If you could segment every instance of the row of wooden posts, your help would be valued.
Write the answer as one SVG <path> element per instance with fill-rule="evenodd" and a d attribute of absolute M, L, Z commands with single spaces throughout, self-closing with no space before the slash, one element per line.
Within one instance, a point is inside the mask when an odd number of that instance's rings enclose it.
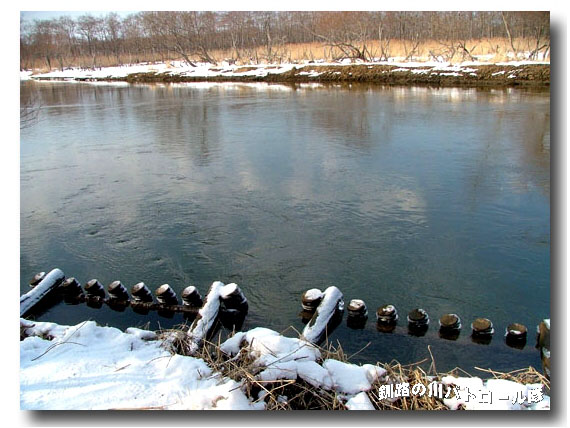
<path fill-rule="evenodd" d="M 309 320 L 308 326 L 314 323 L 315 315 L 323 308 L 327 308 L 325 312 L 331 308 L 330 297 L 334 296 L 335 302 L 333 306 L 335 312 L 328 315 L 329 320 L 340 319 L 338 315 L 344 311 L 344 302 L 341 293 L 334 287 L 329 287 L 323 292 L 318 289 L 307 290 L 302 296 L 302 306 L 305 319 Z M 544 372 L 550 379 L 550 320 L 542 320 L 537 327 L 536 347 L 539 349 Z M 379 331 L 389 333 L 394 331 L 400 318 L 395 305 L 387 304 L 378 308 L 376 312 L 376 326 Z M 368 310 L 364 301 L 360 299 L 352 299 L 347 306 L 347 326 L 354 328 L 364 328 L 368 318 Z M 407 314 L 408 333 L 415 336 L 423 336 L 429 328 L 430 320 L 428 313 L 423 308 L 415 308 Z M 445 339 L 456 340 L 459 336 L 462 326 L 461 319 L 457 314 L 449 313 L 439 317 L 439 336 Z M 486 318 L 477 318 L 471 324 L 471 338 L 474 343 L 489 344 L 495 331 L 492 321 Z M 520 349 L 524 348 L 527 340 L 527 327 L 517 322 L 506 326 L 505 341 L 508 346 Z M 305 336 L 307 328 L 302 332 Z"/>
<path fill-rule="evenodd" d="M 247 298 L 236 284 L 213 283 L 204 300 L 195 286 L 186 287 L 181 293 L 180 300 L 169 284 L 163 284 L 155 290 L 154 295 L 144 283 L 140 282 L 131 287 L 130 294 L 120 281 L 114 281 L 106 288 L 96 279 L 89 280 L 83 286 L 73 277 L 66 278 L 61 270 L 55 269 L 47 274 L 40 272 L 29 282 L 33 290 L 20 297 L 20 315 L 24 316 L 33 312 L 34 307 L 55 290 L 62 291 L 65 302 L 75 304 L 84 302 L 93 307 L 101 307 L 104 303 L 116 310 L 122 310 L 130 305 L 136 312 L 144 314 L 156 309 L 160 315 L 171 316 L 175 313 L 183 313 L 185 317 L 194 319 L 187 333 L 193 339 L 196 349 L 211 331 L 218 318 L 226 328 L 240 330 L 248 310 Z M 341 322 L 345 307 L 342 292 L 333 285 L 324 291 L 314 288 L 303 293 L 301 300 L 302 311 L 301 316 L 306 324 L 301 337 L 317 345 Z M 352 299 L 346 307 L 348 327 L 357 329 L 364 328 L 368 319 L 368 310 L 364 300 Z M 376 312 L 376 326 L 379 331 L 387 333 L 393 332 L 398 323 L 399 315 L 395 305 L 388 304 L 378 308 Z M 428 313 L 423 308 L 415 308 L 406 315 L 409 335 L 423 336 L 429 328 L 430 320 Z M 458 314 L 445 314 L 439 318 L 439 337 L 451 340 L 458 339 L 463 324 Z M 475 343 L 489 344 L 495 331 L 492 322 L 486 318 L 476 318 L 471 325 L 471 337 Z M 525 346 L 527 338 L 527 328 L 518 322 L 506 327 L 505 338 L 507 345 L 521 349 Z M 541 346 L 541 355 L 547 352 L 549 367 L 549 324 L 547 329 L 541 324 L 539 328 L 539 342 L 548 341 L 547 347 Z"/>
<path fill-rule="evenodd" d="M 389 304 L 377 308 L 376 315 L 377 330 L 384 332 L 393 332 L 398 323 L 399 315 L 396 306 Z M 368 320 L 368 310 L 364 301 L 360 299 L 353 299 L 347 306 L 347 324 L 354 329 L 363 328 Z M 423 308 L 415 308 L 407 314 L 407 323 L 410 334 L 417 336 L 423 336 L 429 328 L 430 320 L 428 313 Z M 448 313 L 439 318 L 439 332 L 441 337 L 453 340 L 457 339 L 462 328 L 461 318 L 456 314 Z M 490 341 L 495 331 L 493 324 L 488 318 L 476 318 L 471 325 L 472 335 L 476 342 L 483 343 Z M 513 323 L 508 326 L 505 334 L 508 343 L 516 347 L 526 342 L 527 334 L 527 329 L 523 324 Z M 302 309 L 309 316 L 318 306 L 324 294 L 318 289 L 310 289 L 302 295 Z"/>

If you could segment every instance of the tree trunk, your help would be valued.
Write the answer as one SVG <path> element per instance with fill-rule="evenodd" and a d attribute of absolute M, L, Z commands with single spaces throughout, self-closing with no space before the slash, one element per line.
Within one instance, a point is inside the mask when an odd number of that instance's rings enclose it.
<path fill-rule="evenodd" d="M 517 51 L 514 46 L 513 40 L 508 24 L 505 17 L 504 12 L 501 12 L 501 16 L 506 30 L 507 35 L 509 39 L 510 44 L 516 59 L 516 57 Z"/>

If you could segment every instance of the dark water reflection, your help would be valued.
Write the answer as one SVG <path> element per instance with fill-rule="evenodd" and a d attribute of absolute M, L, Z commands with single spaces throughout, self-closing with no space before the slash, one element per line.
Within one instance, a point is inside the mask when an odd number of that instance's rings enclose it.
<path fill-rule="evenodd" d="M 531 336 L 523 351 L 509 348 L 503 343 L 504 326 L 514 321 L 526 324 L 532 332 L 541 319 L 550 316 L 550 179 L 549 93 L 508 89 L 496 90 L 358 87 L 290 87 L 279 85 L 207 84 L 160 86 L 120 86 L 34 82 L 22 84 L 22 91 L 38 91 L 42 107 L 39 122 L 21 133 L 21 293 L 27 291 L 27 280 L 38 271 L 58 267 L 83 282 L 95 277 L 106 285 L 117 278 L 129 286 L 142 280 L 154 288 L 166 281 L 178 292 L 191 283 L 204 293 L 213 280 L 239 283 L 251 302 L 245 328 L 263 325 L 280 331 L 291 325 L 300 330 L 300 294 L 308 288 L 338 285 L 347 299 L 364 298 L 372 315 L 377 307 L 392 302 L 404 314 L 419 305 L 428 311 L 433 321 L 425 337 L 410 337 L 403 323 L 391 334 L 377 332 L 372 316 L 363 330 L 350 330 L 344 322 L 330 338 L 340 340 L 349 355 L 372 342 L 355 360 L 413 362 L 426 357 L 429 344 L 441 370 L 479 365 L 503 370 L 541 364 Z M 60 304 L 46 312 L 40 319 L 74 324 L 88 317 L 121 328 L 150 322 L 150 328 L 168 327 L 184 320 Z M 472 344 L 467 330 L 472 319 L 481 316 L 491 318 L 498 330 L 489 346 Z M 457 341 L 442 340 L 437 333 L 437 318 L 448 311 L 460 314 L 466 328 Z"/>

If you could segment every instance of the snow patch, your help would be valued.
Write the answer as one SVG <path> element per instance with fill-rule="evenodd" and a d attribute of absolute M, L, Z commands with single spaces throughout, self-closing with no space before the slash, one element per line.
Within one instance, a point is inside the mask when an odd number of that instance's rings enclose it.
<path fill-rule="evenodd" d="M 361 392 L 348 400 L 345 404 L 349 410 L 375 410 L 375 409 L 370 400 L 368 396 L 365 392 Z"/>
<path fill-rule="evenodd" d="M 45 322 L 36 322 L 20 319 L 21 327 L 28 337 L 20 342 L 20 407 L 24 410 L 158 409 L 211 409 L 256 410 L 265 409 L 262 393 L 254 403 L 242 390 L 242 384 L 215 372 L 201 359 L 169 353 L 153 332 L 130 328 L 124 333 L 115 328 L 98 326 L 94 321 L 86 321 L 72 327 Z M 387 380 L 385 369 L 369 364 L 360 366 L 331 359 L 322 362 L 319 349 L 305 340 L 285 337 L 272 330 L 260 327 L 236 334 L 221 345 L 222 351 L 231 356 L 247 351 L 259 370 L 258 379 L 265 381 L 301 378 L 314 387 L 335 391 L 350 410 L 372 410 L 373 406 L 365 392 Z M 461 405 L 467 409 L 528 410 L 550 409 L 550 399 L 546 394 L 541 401 L 530 403 L 517 399 L 541 388 L 540 384 L 523 384 L 499 379 L 461 378 L 446 375 L 440 383 L 493 395 L 492 403 L 483 403 L 465 396 L 444 399 L 444 404 L 455 410 Z M 223 286 L 213 288 L 217 294 Z"/>
<path fill-rule="evenodd" d="M 443 399 L 444 404 L 452 410 L 458 409 L 460 405 L 467 410 L 545 410 L 550 408 L 550 398 L 546 396 L 538 402 L 529 404 L 526 399 L 529 395 L 529 391 L 538 390 L 542 391 L 542 384 L 521 384 L 513 381 L 502 379 L 491 379 L 484 381 L 479 378 L 459 378 L 451 376 L 445 376 L 442 380 L 442 384 L 447 385 L 454 385 L 464 392 L 449 399 Z M 476 400 L 475 396 L 485 398 Z"/>
<path fill-rule="evenodd" d="M 171 354 L 162 347 L 160 341 L 149 341 L 147 335 L 132 328 L 128 334 L 111 327 L 100 327 L 90 320 L 75 326 L 61 326 L 51 323 L 30 323 L 20 320 L 24 325 L 28 325 L 27 332 L 33 335 L 20 342 L 20 409 L 25 410 L 84 410 L 107 409 L 264 409 L 263 403 L 252 403 L 241 390 L 239 383 L 221 376 L 215 376 L 203 360 Z M 52 340 L 41 339 L 49 333 Z"/>

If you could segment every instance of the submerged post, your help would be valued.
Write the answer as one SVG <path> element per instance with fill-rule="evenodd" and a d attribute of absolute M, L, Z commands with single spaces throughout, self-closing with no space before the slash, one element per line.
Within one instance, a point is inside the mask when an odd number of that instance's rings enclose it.
<path fill-rule="evenodd" d="M 32 308 L 36 305 L 49 293 L 62 283 L 65 278 L 64 274 L 60 269 L 56 268 L 51 271 L 46 275 L 38 282 L 36 284 L 33 289 L 20 297 L 20 316 L 22 317 L 31 311 Z"/>

